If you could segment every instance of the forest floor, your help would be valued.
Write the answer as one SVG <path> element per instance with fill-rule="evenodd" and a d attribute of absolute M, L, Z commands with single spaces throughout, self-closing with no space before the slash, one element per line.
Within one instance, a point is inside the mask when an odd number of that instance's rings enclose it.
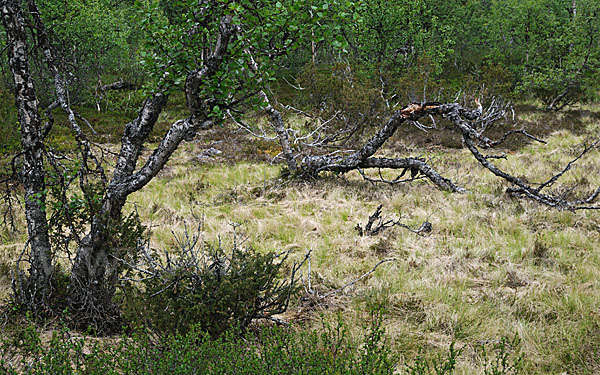
<path fill-rule="evenodd" d="M 600 215 L 599 211 L 557 211 L 528 200 L 512 198 L 504 192 L 509 185 L 481 167 L 468 151 L 461 148 L 459 137 L 448 131 L 419 133 L 412 130 L 400 133 L 382 155 L 422 155 L 434 161 L 435 169 L 470 191 L 464 194 L 445 193 L 423 180 L 401 185 L 373 185 L 354 173 L 307 182 L 286 181 L 280 178 L 281 165 L 269 163 L 278 148 L 264 141 L 255 141 L 226 127 L 203 133 L 180 148 L 163 171 L 148 186 L 131 197 L 128 210 L 136 210 L 152 232 L 152 248 L 175 249 L 174 234 L 193 229 L 201 222 L 205 241 L 226 243 L 233 240 L 233 231 L 247 239 L 246 244 L 260 250 L 293 250 L 293 258 L 300 259 L 311 249 L 311 274 L 304 265 L 302 298 L 297 298 L 281 318 L 299 327 L 312 327 L 341 314 L 352 332 L 360 330 L 372 305 L 385 308 L 385 332 L 396 354 L 413 358 L 421 349 L 433 354 L 445 352 L 452 341 L 465 350 L 459 358 L 457 373 L 470 374 L 482 372 L 478 345 L 518 335 L 526 374 L 579 374 L 600 372 Z M 522 142 L 498 151 L 507 153 L 508 159 L 495 163 L 517 176 L 526 176 L 531 181 L 545 181 L 572 160 L 588 141 L 600 133 L 600 107 L 584 107 L 576 111 L 550 114 L 525 107 L 519 117 L 532 134 L 541 135 L 549 144 Z M 592 152 L 575 165 L 553 189 L 569 195 L 569 188 L 577 185 L 576 191 L 587 192 L 600 185 L 600 153 Z M 9 233 L 5 228 L 0 235 L 0 299 L 6 299 L 9 291 L 9 272 L 24 243 L 24 233 Z M 397 219 L 416 229 L 425 221 L 432 223 L 432 231 L 424 237 L 400 227 L 391 228 L 376 236 L 359 236 L 356 225 L 363 225 L 380 204 L 386 218 Z M 391 259 L 355 284 L 325 298 L 318 297 L 354 281 L 384 259 Z M 306 292 L 309 275 L 313 294 Z"/>

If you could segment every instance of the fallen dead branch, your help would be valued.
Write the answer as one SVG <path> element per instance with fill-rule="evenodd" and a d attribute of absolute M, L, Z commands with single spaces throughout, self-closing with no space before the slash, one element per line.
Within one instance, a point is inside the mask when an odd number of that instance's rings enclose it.
<path fill-rule="evenodd" d="M 442 118 L 448 120 L 458 132 L 467 148 L 478 162 L 485 168 L 511 185 L 506 191 L 513 196 L 523 196 L 547 206 L 561 210 L 583 210 L 600 209 L 600 205 L 594 203 L 600 194 L 600 187 L 580 199 L 570 200 L 557 194 L 542 191 L 558 181 L 582 157 L 598 147 L 600 140 L 594 142 L 584 148 L 577 158 L 568 163 L 564 169 L 543 183 L 532 184 L 501 169 L 491 161 L 498 159 L 507 159 L 507 155 L 482 154 L 480 149 L 491 149 L 505 143 L 512 136 L 523 136 L 533 141 L 545 144 L 547 143 L 523 129 L 510 130 L 497 140 L 490 139 L 483 133 L 496 122 L 507 118 L 513 111 L 511 107 L 495 99 L 485 109 L 479 100 L 475 100 L 476 108 L 471 110 L 456 102 L 450 103 L 429 102 L 411 103 L 403 108 L 395 111 L 363 145 L 355 150 L 348 150 L 341 145 L 333 151 L 322 152 L 334 146 L 335 142 L 330 142 L 333 138 L 324 134 L 327 130 L 326 125 L 309 133 L 314 140 L 308 140 L 306 135 L 302 136 L 295 130 L 283 128 L 284 124 L 282 115 L 270 103 L 264 92 L 262 97 L 265 102 L 268 114 L 280 144 L 285 146 L 283 151 L 289 169 L 296 177 L 314 179 L 326 171 L 341 174 L 356 170 L 367 182 L 375 183 L 395 184 L 423 179 L 428 180 L 442 190 L 463 193 L 468 190 L 436 171 L 429 161 L 422 157 L 379 157 L 375 155 L 390 138 L 405 124 L 414 124 L 420 128 L 425 127 L 419 121 L 423 118 L 431 118 L 434 123 L 429 129 L 435 129 L 435 118 Z M 382 170 L 396 170 L 400 173 L 393 179 L 383 177 Z M 378 177 L 371 177 L 365 171 L 372 169 L 378 170 Z M 305 149 L 301 149 L 296 141 L 298 137 L 303 137 Z M 409 170 L 411 175 L 404 178 Z M 389 221 L 384 226 L 393 224 Z"/>
<path fill-rule="evenodd" d="M 308 282 L 308 289 L 306 289 L 308 299 L 313 303 L 317 304 L 330 297 L 337 294 L 354 285 L 366 278 L 375 272 L 377 268 L 383 264 L 391 262 L 395 262 L 398 260 L 394 258 L 387 258 L 380 261 L 367 272 L 338 288 L 330 291 L 323 294 L 319 294 L 318 290 L 312 289 L 311 280 L 311 276 L 310 263 L 311 265 L 310 250 L 307 254 L 307 258 L 308 266 L 309 267 L 307 276 Z"/>
<path fill-rule="evenodd" d="M 355 228 L 358 232 L 360 236 L 374 236 L 382 232 L 387 229 L 397 226 L 404 228 L 416 234 L 424 235 L 432 232 L 432 225 L 427 221 L 423 222 L 421 226 L 417 229 L 413 229 L 400 221 L 400 219 L 396 220 L 388 219 L 390 220 L 385 219 L 381 216 L 381 212 L 383 205 L 379 205 L 373 214 L 369 216 L 368 221 L 363 228 L 359 222 Z"/>

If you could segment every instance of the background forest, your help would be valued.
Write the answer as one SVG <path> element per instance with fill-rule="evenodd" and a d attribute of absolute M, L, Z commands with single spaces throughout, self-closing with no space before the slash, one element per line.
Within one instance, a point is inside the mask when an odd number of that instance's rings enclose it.
<path fill-rule="evenodd" d="M 2 0 L 0 95 L 0 374 L 192 373 L 323 374 L 590 374 L 600 372 L 600 200 L 600 3 L 592 0 L 410 0 L 406 1 L 248 0 Z"/>

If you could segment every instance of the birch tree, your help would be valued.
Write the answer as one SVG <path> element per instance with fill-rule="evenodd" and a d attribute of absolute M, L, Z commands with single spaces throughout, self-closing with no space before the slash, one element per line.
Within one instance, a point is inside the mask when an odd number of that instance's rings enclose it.
<path fill-rule="evenodd" d="M 123 213 L 128 197 L 148 184 L 166 164 L 180 144 L 223 121 L 227 112 L 235 111 L 241 106 L 264 106 L 259 92 L 272 78 L 274 60 L 328 30 L 317 26 L 330 8 L 325 1 L 209 0 L 189 0 L 177 2 L 177 10 L 166 17 L 159 1 L 145 3 L 139 10 L 140 16 L 137 20 L 147 36 L 140 54 L 146 65 L 149 78 L 146 88 L 147 96 L 134 119 L 125 125 L 113 173 L 106 172 L 98 147 L 88 140 L 82 124 L 89 125 L 70 105 L 68 83 L 51 43 L 51 34 L 46 27 L 35 0 L 3 0 L 0 4 L 9 47 L 9 64 L 12 74 L 21 130 L 22 162 L 21 182 L 25 189 L 25 207 L 28 229 L 29 271 L 19 273 L 14 286 L 15 300 L 28 309 L 40 312 L 67 307 L 81 319 L 81 323 L 103 329 L 118 325 L 118 308 L 111 302 L 120 270 L 120 259 L 135 248 L 136 234 L 140 234 L 139 226 Z M 142 158 L 142 150 L 170 96 L 176 89 L 184 92 L 189 116 L 173 122 L 147 158 Z M 44 142 L 52 126 L 53 110 L 64 111 L 76 142 L 79 164 L 67 164 L 68 155 L 60 155 Z M 45 66 L 53 80 L 52 103 L 43 117 L 31 72 L 29 51 L 34 48 L 43 52 Z M 61 242 L 72 253 L 65 307 L 53 305 L 56 273 L 55 249 Z M 47 180 L 58 177 L 58 193 L 52 196 L 54 207 L 50 210 Z M 54 220 L 61 223 L 62 240 L 54 242 L 48 232 Z M 70 191 L 79 188 L 79 205 L 74 205 Z"/>

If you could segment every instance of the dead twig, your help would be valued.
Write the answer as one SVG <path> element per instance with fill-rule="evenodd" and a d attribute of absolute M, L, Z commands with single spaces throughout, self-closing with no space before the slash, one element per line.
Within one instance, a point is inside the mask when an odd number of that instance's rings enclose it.
<path fill-rule="evenodd" d="M 323 299 L 331 296 L 340 292 L 349 287 L 354 285 L 368 276 L 375 272 L 376 269 L 381 265 L 388 262 L 394 262 L 398 260 L 394 258 L 387 258 L 389 259 L 384 259 L 380 261 L 370 270 L 356 279 L 350 282 L 335 290 L 329 292 L 321 296 L 321 299 Z"/>
<path fill-rule="evenodd" d="M 381 215 L 382 205 L 379 205 L 373 214 L 369 216 L 368 221 L 364 228 L 358 223 L 355 228 L 358 232 L 360 236 L 374 236 L 382 232 L 387 229 L 397 226 L 404 228 L 418 235 L 424 235 L 432 232 L 432 224 L 427 221 L 423 222 L 418 229 L 412 229 L 407 225 L 402 223 L 400 219 L 396 220 L 386 220 Z"/>

